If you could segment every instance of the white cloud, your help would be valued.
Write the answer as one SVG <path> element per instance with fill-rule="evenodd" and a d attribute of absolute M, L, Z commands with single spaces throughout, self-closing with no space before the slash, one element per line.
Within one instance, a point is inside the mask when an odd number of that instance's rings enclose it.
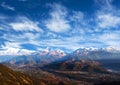
<path fill-rule="evenodd" d="M 6 4 L 4 1 L 1 5 L 3 8 L 8 9 L 14 11 L 15 11 L 15 8 Z"/>
<path fill-rule="evenodd" d="M 58 35 L 52 32 L 48 32 L 47 34 L 46 32 L 46 37 L 52 38 L 56 38 L 61 36 L 59 35 Z"/>
<path fill-rule="evenodd" d="M 98 22 L 99 27 L 104 28 L 115 28 L 119 26 L 120 24 L 120 17 L 118 16 L 116 16 L 112 14 L 102 14 L 98 15 L 99 24 Z"/>
<path fill-rule="evenodd" d="M 120 39 L 120 36 L 119 38 L 120 31 L 112 31 L 114 32 L 110 32 L 102 34 L 96 37 L 98 38 L 95 40 L 103 43 L 109 46 L 115 46 L 120 48 L 120 41 L 119 43 Z"/>
<path fill-rule="evenodd" d="M 0 51 L 0 55 L 16 55 L 19 50 L 18 48 L 10 48 L 2 51 Z"/>
<path fill-rule="evenodd" d="M 119 36 L 120 32 L 115 32 L 115 30 L 119 30 L 118 27 L 120 26 L 119 21 L 120 23 L 120 10 L 118 9 L 117 9 L 111 5 L 111 0 L 108 0 L 104 1 L 100 1 L 105 5 L 100 5 L 102 6 L 100 10 L 97 10 L 95 18 L 94 17 L 88 18 L 89 16 L 80 11 L 68 10 L 63 6 L 59 4 L 50 4 L 49 8 L 50 7 L 52 8 L 49 13 L 50 16 L 49 19 L 45 20 L 45 25 L 47 29 L 44 30 L 47 30 L 43 32 L 43 30 L 38 26 L 40 25 L 39 22 L 36 22 L 31 20 L 26 17 L 16 17 L 16 21 L 14 21 L 14 18 L 9 25 L 6 25 L 8 22 L 4 24 L 5 26 L 1 26 L 0 29 L 5 29 L 5 31 L 7 27 L 9 30 L 4 33 L 2 34 L 4 34 L 3 38 L 9 41 L 13 41 L 12 44 L 6 43 L 9 45 L 3 46 L 1 47 L 7 50 L 6 51 L 5 53 L 9 52 L 15 54 L 19 51 L 20 51 L 21 46 L 19 45 L 26 44 L 32 44 L 36 46 L 36 49 L 43 49 L 38 47 L 45 47 L 64 48 L 70 50 L 75 50 L 81 47 L 98 47 L 102 48 L 102 46 L 110 45 L 119 46 L 120 44 L 119 42 L 120 40 Z M 11 30 L 11 27 L 13 30 L 17 31 L 18 34 L 14 33 L 10 31 Z M 0 19 L 5 20 L 6 20 L 6 17 L 0 17 Z M 23 49 L 24 52 L 26 52 L 30 50 Z M 99 29 L 101 28 L 108 28 L 106 29 Z M 64 35 L 61 34 L 65 33 L 64 34 Z M 20 34 L 19 32 L 20 30 Z"/>
<path fill-rule="evenodd" d="M 0 56 L 3 55 L 13 55 L 11 56 L 16 55 L 14 56 L 19 55 L 29 55 L 34 52 L 36 51 L 24 49 L 14 48 L 10 48 L 5 50 L 0 51 Z"/>
<path fill-rule="evenodd" d="M 16 48 L 20 48 L 20 44 L 19 43 L 11 42 L 5 42 L 5 45 L 0 46 L 3 48 L 1 49 L 3 49 Z"/>
<path fill-rule="evenodd" d="M 110 28 L 108 29 L 114 28 L 118 28 L 116 27 L 120 26 L 119 21 L 120 23 L 120 17 L 119 13 L 120 15 L 120 10 L 118 9 L 113 5 L 112 6 L 112 1 L 114 0 L 101 0 L 103 1 L 98 0 L 96 0 L 100 2 L 99 3 L 101 7 L 101 9 L 97 11 L 96 15 L 97 17 L 97 21 L 96 21 L 99 29 L 100 28 Z"/>
<path fill-rule="evenodd" d="M 13 29 L 17 31 L 26 31 L 24 32 L 28 31 L 33 31 L 40 32 L 44 31 L 40 28 L 39 28 L 38 24 L 40 24 L 38 22 L 34 22 L 30 20 L 26 17 L 20 17 L 16 19 L 19 19 L 15 22 L 8 24 L 11 26 L 12 26 Z"/>
<path fill-rule="evenodd" d="M 14 19 L 10 22 L 12 23 L 7 22 L 7 21 L 1 24 L 3 25 L 0 26 L 0 30 L 4 30 L 6 32 L 2 32 L 1 40 L 2 39 L 7 41 L 3 41 L 3 43 L 0 43 L 2 45 L 2 49 L 6 49 L 4 50 L 8 51 L 6 50 L 10 51 L 9 49 L 13 50 L 16 49 L 16 53 L 18 48 L 18 50 L 20 49 L 24 49 L 20 47 L 22 46 L 20 45 L 25 44 L 29 44 L 27 43 L 35 45 L 41 45 L 39 44 L 41 36 L 43 32 L 43 31 L 38 25 L 40 24 L 37 22 L 35 22 L 31 20 L 26 17 L 20 16 L 14 18 L 13 18 Z M 3 20 L 8 19 L 10 18 L 6 16 L 4 16 Z M 9 41 L 11 42 L 7 43 L 5 42 Z M 15 31 L 10 30 L 12 29 Z M 5 46 L 4 44 L 5 43 Z"/>
<path fill-rule="evenodd" d="M 119 35 L 115 33 L 106 33 L 101 35 L 100 36 L 100 40 L 106 40 L 107 42 L 107 39 L 109 43 L 109 40 L 114 40 L 119 39 Z"/>
<path fill-rule="evenodd" d="M 71 21 L 74 21 L 78 23 L 82 23 L 84 21 L 82 21 L 84 17 L 84 13 L 80 11 L 73 11 L 73 14 L 70 18 Z"/>
<path fill-rule="evenodd" d="M 83 26 L 86 22 L 86 25 L 85 26 L 87 27 L 87 24 L 84 17 L 84 13 L 80 11 L 72 11 L 72 15 L 70 16 L 70 20 L 72 23 L 72 27 L 73 25 L 72 29 L 73 28 L 71 32 L 72 35 L 72 33 L 75 34 L 83 34 L 87 32 L 85 27 L 83 27 Z M 87 30 L 88 30 L 89 29 L 87 29 Z"/>
<path fill-rule="evenodd" d="M 114 7 L 110 4 L 112 4 L 113 0 L 94 0 L 96 4 L 96 6 L 100 6 L 103 10 L 104 9 L 110 10 Z M 110 9 L 108 9 L 108 8 L 109 8 Z"/>
<path fill-rule="evenodd" d="M 0 25 L 0 30 L 3 29 Z"/>
<path fill-rule="evenodd" d="M 13 55 L 17 53 L 18 52 L 20 47 L 19 43 L 16 43 L 12 42 L 14 43 L 10 42 L 5 42 L 5 45 L 2 45 L 1 48 L 4 49 L 0 51 L 0 55 L 9 55 L 12 54 L 10 55 L 14 54 Z"/>
<path fill-rule="evenodd" d="M 70 29 L 70 25 L 68 20 L 66 19 L 67 13 L 67 12 L 66 8 L 59 4 L 53 4 L 52 9 L 52 11 L 50 13 L 51 18 L 46 21 L 45 20 L 46 27 L 50 30 L 54 32 L 65 32 L 69 30 Z"/>
<path fill-rule="evenodd" d="M 70 50 L 75 50 L 80 47 L 81 47 L 83 46 L 79 44 L 80 41 L 84 41 L 85 39 L 82 37 L 76 36 L 72 36 L 74 37 L 65 37 L 53 39 L 48 39 L 42 40 L 39 44 L 41 45 L 39 46 L 53 47 L 60 48 L 64 48 Z"/>
<path fill-rule="evenodd" d="M 28 32 L 27 34 L 26 32 L 22 34 L 16 34 L 18 35 L 14 34 L 9 34 L 11 35 L 7 34 L 5 34 L 4 33 L 3 38 L 9 41 L 12 41 L 18 43 L 19 45 L 28 43 L 31 44 L 36 45 L 40 45 L 39 42 L 41 41 L 37 40 L 40 38 L 40 33 L 34 33 L 36 34 Z M 9 38 L 8 39 L 8 37 L 9 37 Z M 14 47 L 14 44 L 13 45 Z M 12 46 L 12 45 L 11 44 L 11 46 Z"/>
<path fill-rule="evenodd" d="M 0 47 L 4 50 L 0 50 L 0 55 L 28 55 L 36 51 L 24 49 L 21 48 L 20 43 L 12 42 L 5 42 L 5 45 L 3 45 Z"/>

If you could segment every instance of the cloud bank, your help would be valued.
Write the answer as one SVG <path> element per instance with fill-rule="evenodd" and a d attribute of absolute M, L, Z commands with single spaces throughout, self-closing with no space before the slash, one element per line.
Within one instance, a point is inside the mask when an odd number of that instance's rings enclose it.
<path fill-rule="evenodd" d="M 55 49 L 60 48 L 58 49 L 62 49 L 66 51 L 72 51 L 82 47 L 90 47 L 101 48 L 109 46 L 113 46 L 120 47 L 120 38 L 119 36 L 120 32 L 119 25 L 120 27 L 119 21 L 120 23 L 120 9 L 115 6 L 112 4 L 113 0 L 105 0 L 103 1 L 99 0 L 95 0 L 95 6 L 99 6 L 99 9 L 96 9 L 94 13 L 91 15 L 87 14 L 83 11 L 79 10 L 70 9 L 64 5 L 60 3 L 48 3 L 48 4 L 44 6 L 49 9 L 47 14 L 44 16 L 48 16 L 43 19 L 38 19 L 36 20 L 32 18 L 26 16 L 21 15 L 13 17 L 7 16 L 0 17 L 1 21 L 0 22 L 0 36 L 1 34 L 0 41 L 0 45 L 1 49 L 0 54 L 5 54 L 9 52 L 9 50 L 11 54 L 17 54 L 19 50 L 23 50 L 21 54 L 25 52 L 27 53 L 29 52 L 38 51 L 42 49 L 44 49 L 48 47 Z M 6 8 L 13 11 L 15 10 L 15 8 L 11 6 L 6 5 L 5 1 L 2 5 L 2 7 Z"/>

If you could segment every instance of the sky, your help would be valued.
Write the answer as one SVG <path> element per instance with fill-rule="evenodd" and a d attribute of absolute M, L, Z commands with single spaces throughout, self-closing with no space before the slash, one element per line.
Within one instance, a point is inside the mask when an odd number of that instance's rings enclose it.
<path fill-rule="evenodd" d="M 104 48 L 108 46 L 114 46 L 120 48 L 120 0 L 0 0 L 0 55 L 22 53 L 27 53 L 44 50 L 45 49 L 60 49 L 69 52 L 73 51 L 79 48 Z"/>

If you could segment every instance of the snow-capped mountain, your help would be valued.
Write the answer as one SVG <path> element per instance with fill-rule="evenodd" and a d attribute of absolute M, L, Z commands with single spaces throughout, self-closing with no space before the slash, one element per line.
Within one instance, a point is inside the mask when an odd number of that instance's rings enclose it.
<path fill-rule="evenodd" d="M 61 57 L 66 56 L 66 53 L 62 50 L 55 50 L 49 49 L 45 49 L 45 50 L 37 52 L 32 53 L 32 55 L 47 56 L 45 55 L 50 56 L 54 56 L 59 58 L 63 58 Z"/>
<path fill-rule="evenodd" d="M 52 62 L 66 60 L 83 60 L 81 59 L 90 60 L 94 60 L 109 59 L 120 59 L 120 51 L 119 53 L 117 49 L 117 53 L 115 47 L 113 50 L 113 47 L 108 47 L 103 49 L 91 48 L 80 48 L 71 53 L 67 54 L 64 51 L 60 50 L 55 50 L 47 49 L 37 52 L 31 52 L 31 54 L 29 55 L 18 55 L 10 60 L 6 62 L 17 65 L 21 65 L 22 63 L 22 66 L 27 65 L 43 64 L 47 64 Z M 18 52 L 17 50 L 16 52 Z"/>
<path fill-rule="evenodd" d="M 50 55 L 58 55 L 58 57 L 64 56 L 67 54 L 62 50 L 55 50 L 48 48 L 47 48 L 43 50 L 38 51 L 32 50 L 23 49 L 15 48 L 10 48 L 8 49 L 0 50 L 0 56 L 5 55 L 17 55 L 15 56 L 21 55 L 25 55 L 38 54 L 42 56 L 43 55 L 49 54 Z M 101 51 L 112 52 L 118 52 L 116 53 L 120 52 L 120 48 L 118 48 L 114 46 L 109 46 L 105 48 L 99 48 L 101 49 L 92 47 L 83 48 L 83 47 L 76 50 L 73 52 L 77 54 L 77 53 L 80 54 L 84 54 L 85 53 L 86 54 L 88 52 L 95 51 L 99 51 L 103 50 Z"/>
<path fill-rule="evenodd" d="M 118 48 L 114 46 L 109 46 L 103 49 L 106 51 L 109 52 L 120 52 L 120 48 Z"/>
<path fill-rule="evenodd" d="M 120 59 L 120 50 L 119 52 L 118 48 L 113 47 L 115 48 L 112 47 L 108 47 L 106 48 L 99 48 L 101 49 L 93 48 L 95 49 L 87 48 L 80 48 L 71 53 L 64 58 L 65 59 L 82 60 L 80 59 L 92 60 L 107 59 Z"/>
<path fill-rule="evenodd" d="M 76 53 L 81 54 L 79 53 L 83 54 L 85 53 L 85 54 L 92 51 L 104 51 L 114 53 L 120 53 L 120 48 L 118 48 L 114 46 L 109 46 L 105 48 L 96 48 L 92 47 L 88 48 L 80 48 L 74 51 L 74 53 L 78 54 Z"/>
<path fill-rule="evenodd" d="M 12 64 L 13 65 L 18 65 L 18 67 L 21 66 L 19 67 L 24 66 L 29 66 L 38 64 L 42 65 L 50 63 L 55 61 L 58 60 L 66 55 L 65 52 L 64 52 L 61 50 L 46 50 L 42 51 L 33 53 L 30 55 L 23 55 L 15 57 L 12 59 L 8 61 L 5 62 Z"/>

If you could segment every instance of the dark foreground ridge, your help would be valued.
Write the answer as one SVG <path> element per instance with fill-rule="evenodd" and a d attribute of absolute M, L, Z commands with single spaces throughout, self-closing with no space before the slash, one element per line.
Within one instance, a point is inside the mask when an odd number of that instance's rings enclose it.
<path fill-rule="evenodd" d="M 28 76 L 28 75 L 18 72 L 12 70 L 1 64 L 0 65 L 0 85 L 41 85 L 43 82 L 36 78 Z"/>

